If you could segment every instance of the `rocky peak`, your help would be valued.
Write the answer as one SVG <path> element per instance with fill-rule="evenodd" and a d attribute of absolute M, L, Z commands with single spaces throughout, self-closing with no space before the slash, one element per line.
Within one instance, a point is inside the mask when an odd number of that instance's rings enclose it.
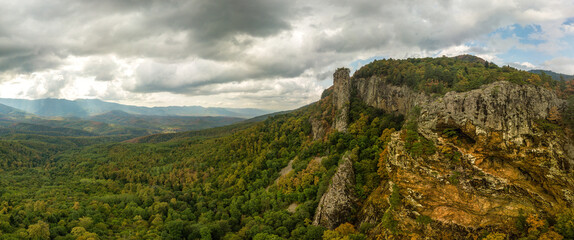
<path fill-rule="evenodd" d="M 544 127 L 558 110 L 564 109 L 565 101 L 557 97 L 554 91 L 531 84 L 519 84 L 503 81 L 495 82 L 467 92 L 449 92 L 442 96 L 433 96 L 413 90 L 406 86 L 397 86 L 389 83 L 384 76 L 372 76 L 368 78 L 349 78 L 347 69 L 339 69 L 334 75 L 333 98 L 336 114 L 333 124 L 338 131 L 346 131 L 349 119 L 350 101 L 358 99 L 368 105 L 387 112 L 406 116 L 418 112 L 409 118 L 417 122 L 415 131 L 424 139 L 429 140 L 435 149 L 434 153 L 423 156 L 410 154 L 405 137 L 406 130 L 394 132 L 382 158 L 388 177 L 380 186 L 393 182 L 397 186 L 406 205 L 397 213 L 403 217 L 412 216 L 427 216 L 440 225 L 455 229 L 475 229 L 485 227 L 502 228 L 521 212 L 545 214 L 554 214 L 561 208 L 574 206 L 574 181 L 572 174 L 574 167 L 574 142 L 558 129 L 549 130 Z M 352 207 L 350 197 L 346 197 L 352 173 L 352 164 L 346 159 L 339 168 L 328 191 L 322 198 L 313 223 L 330 228 L 337 227 Z M 377 204 L 367 204 L 369 211 L 384 212 L 384 209 L 374 209 Z M 357 216 L 361 219 L 371 219 L 364 216 Z M 347 160 L 349 167 L 344 167 Z M 368 198 L 375 202 L 379 200 Z"/>
<path fill-rule="evenodd" d="M 346 68 L 339 68 L 333 75 L 334 82 L 333 97 L 333 102 L 336 111 L 336 115 L 334 121 L 334 126 L 337 131 L 342 132 L 346 132 L 347 130 L 349 118 L 349 112 L 351 96 L 352 84 L 350 75 L 350 70 Z"/>
<path fill-rule="evenodd" d="M 406 86 L 396 86 L 389 83 L 385 79 L 378 76 L 373 76 L 367 79 L 360 78 L 358 79 L 349 77 L 348 73 L 348 69 L 342 68 L 336 71 L 334 75 L 334 84 L 333 99 L 336 112 L 336 116 L 333 124 L 338 131 L 342 132 L 346 132 L 349 119 L 348 116 L 352 92 L 356 93 L 356 97 L 365 103 L 376 108 L 385 110 L 386 112 L 401 115 L 407 115 L 413 107 L 430 101 L 430 97 L 422 93 L 415 92 Z"/>
<path fill-rule="evenodd" d="M 406 86 L 396 86 L 389 83 L 383 78 L 377 76 L 373 76 L 367 79 L 355 79 L 353 85 L 356 86 L 357 97 L 367 104 L 376 108 L 385 110 L 385 112 L 403 115 L 407 115 L 413 107 L 430 101 L 430 97 L 425 94 L 415 92 Z"/>
<path fill-rule="evenodd" d="M 338 68 L 333 75 L 334 83 L 334 85 L 342 85 L 347 83 L 350 79 L 350 70 L 347 68 Z"/>
<path fill-rule="evenodd" d="M 315 214 L 313 224 L 323 226 L 329 229 L 333 229 L 343 223 L 347 221 L 353 210 L 356 200 L 354 194 L 355 176 L 352 162 L 349 157 L 349 154 L 345 154 L 336 172 L 332 178 L 331 183 L 325 193 L 321 198 Z"/>
<path fill-rule="evenodd" d="M 436 138 L 436 131 L 447 127 L 460 129 L 475 140 L 482 141 L 488 141 L 495 135 L 499 135 L 506 142 L 518 145 L 528 144 L 529 138 L 541 134 L 534 131 L 536 122 L 547 118 L 551 110 L 564 107 L 565 101 L 558 98 L 554 92 L 539 86 L 529 85 L 520 85 L 502 81 L 486 85 L 479 89 L 461 93 L 449 92 L 445 96 L 427 104 L 420 104 L 422 110 L 420 119 L 419 131 L 428 137 Z"/>
<path fill-rule="evenodd" d="M 396 86 L 389 83 L 383 78 L 377 76 L 373 76 L 367 79 L 356 79 L 348 77 L 348 69 L 339 69 L 334 75 L 334 101 L 337 112 L 334 124 L 338 131 L 345 131 L 348 123 L 348 115 L 351 92 L 355 91 L 358 99 L 370 106 L 384 110 L 389 113 L 408 115 L 414 107 L 420 107 L 422 111 L 420 122 L 420 131 L 427 137 L 438 128 L 444 128 L 448 126 L 460 128 L 470 135 L 488 139 L 490 133 L 500 134 L 503 139 L 519 145 L 528 141 L 523 135 L 533 135 L 533 126 L 536 121 L 546 119 L 552 109 L 563 109 L 566 101 L 558 98 L 554 92 L 539 86 L 531 85 L 520 85 L 504 81 L 496 82 L 468 92 L 450 92 L 442 97 L 432 97 L 426 94 L 414 91 L 406 86 Z"/>

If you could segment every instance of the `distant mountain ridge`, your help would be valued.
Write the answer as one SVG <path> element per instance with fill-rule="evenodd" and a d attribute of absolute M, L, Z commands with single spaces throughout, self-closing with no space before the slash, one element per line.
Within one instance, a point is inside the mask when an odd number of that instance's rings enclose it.
<path fill-rule="evenodd" d="M 569 75 L 555 72 L 547 70 L 529 70 L 529 72 L 537 74 L 541 74 L 544 73 L 544 74 L 549 76 L 553 78 L 551 79 L 558 80 L 570 80 L 574 79 L 574 75 Z"/>
<path fill-rule="evenodd" d="M 25 115 L 25 112 L 22 111 L 18 109 L 2 104 L 0 104 L 0 114 L 3 115 Z"/>
<path fill-rule="evenodd" d="M 114 124 L 151 130 L 153 133 L 162 132 L 174 132 L 198 130 L 203 129 L 224 126 L 244 121 L 246 119 L 234 117 L 210 116 L 168 116 L 146 115 L 137 115 L 131 114 L 118 110 L 114 110 L 109 112 L 89 117 L 88 120 L 110 124 Z"/>
<path fill-rule="evenodd" d="M 19 99 L 0 98 L 0 104 L 25 112 L 46 117 L 77 117 L 84 118 L 113 111 L 121 111 L 130 114 L 158 116 L 218 116 L 231 117 L 250 118 L 270 113 L 269 111 L 251 108 L 219 108 L 195 106 L 181 106 L 159 107 L 145 107 L 117 104 L 94 99 L 80 99 L 76 100 L 54 99 L 50 98 L 46 99 L 31 100 Z"/>

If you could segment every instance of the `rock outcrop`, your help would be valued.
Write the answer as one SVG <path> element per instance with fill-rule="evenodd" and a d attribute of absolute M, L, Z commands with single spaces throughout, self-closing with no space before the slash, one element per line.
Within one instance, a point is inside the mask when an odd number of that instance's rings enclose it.
<path fill-rule="evenodd" d="M 333 98 L 333 103 L 335 107 L 336 113 L 333 125 L 336 130 L 340 132 L 346 132 L 347 130 L 349 118 L 349 111 L 351 98 L 352 82 L 349 74 L 350 70 L 346 68 L 340 68 L 336 70 L 333 76 L 334 81 Z"/>
<path fill-rule="evenodd" d="M 566 102 L 558 98 L 554 92 L 538 86 L 513 84 L 508 82 L 496 82 L 475 90 L 461 93 L 451 92 L 440 98 L 428 104 L 419 104 L 422 110 L 419 120 L 420 131 L 429 137 L 437 138 L 430 131 L 446 127 L 455 127 L 461 129 L 464 133 L 477 140 L 483 142 L 499 134 L 504 142 L 510 142 L 517 146 L 528 144 L 529 136 L 540 135 L 534 126 L 536 122 L 547 118 L 552 108 L 562 108 Z M 500 147 L 507 148 L 504 144 Z"/>
<path fill-rule="evenodd" d="M 560 108 L 564 104 L 553 92 L 540 87 L 528 85 L 519 85 L 506 82 L 497 82 L 476 90 L 461 93 L 451 92 L 426 104 L 419 104 L 420 114 L 417 119 L 419 133 L 436 144 L 438 152 L 431 156 L 414 157 L 405 149 L 401 131 L 395 133 L 387 148 L 386 163 L 390 179 L 400 187 L 402 195 L 407 199 L 406 204 L 413 213 L 429 216 L 434 220 L 444 223 L 473 228 L 504 225 L 510 216 L 518 216 L 519 211 L 531 212 L 556 213 L 560 206 L 572 206 L 574 198 L 574 183 L 570 177 L 574 163 L 574 146 L 568 138 L 556 131 L 546 131 L 538 125 L 544 122 L 552 108 Z M 452 159 L 455 154 L 461 159 Z"/>
<path fill-rule="evenodd" d="M 430 97 L 424 94 L 415 92 L 406 86 L 395 86 L 388 83 L 382 77 L 374 76 L 368 79 L 354 79 L 351 85 L 356 87 L 357 98 L 361 99 L 366 104 L 376 108 L 385 110 L 388 113 L 406 115 L 411 111 L 412 107 L 426 103 L 430 101 Z"/>
<path fill-rule="evenodd" d="M 310 123 L 312 128 L 313 140 L 317 140 L 322 139 L 326 136 L 327 132 L 327 128 L 325 125 L 324 121 L 311 117 L 309 120 Z"/>
<path fill-rule="evenodd" d="M 574 207 L 574 182 L 572 176 L 574 165 L 574 142 L 558 129 L 549 130 L 548 126 L 556 126 L 549 122 L 551 111 L 564 108 L 565 102 L 557 97 L 553 91 L 535 85 L 520 85 L 503 81 L 490 84 L 469 92 L 450 92 L 443 96 L 434 97 L 414 91 L 404 86 L 395 86 L 386 82 L 384 78 L 374 76 L 368 79 L 345 78 L 339 70 L 335 75 L 334 96 L 337 113 L 333 123 L 337 130 L 344 131 L 347 125 L 348 101 L 354 97 L 373 107 L 405 116 L 417 111 L 419 115 L 409 117 L 416 121 L 418 134 L 431 141 L 436 149 L 435 153 L 427 156 L 412 155 L 405 146 L 405 130 L 395 132 L 387 146 L 383 158 L 389 181 L 397 185 L 403 198 L 400 216 L 414 218 L 423 214 L 439 224 L 466 229 L 474 229 L 484 227 L 503 227 L 514 222 L 511 216 L 518 216 L 521 211 L 528 213 L 555 214 L 561 207 Z M 337 221 L 323 221 L 317 219 L 332 219 L 334 215 L 318 215 L 314 221 L 331 229 L 334 225 L 323 225 L 324 222 L 337 223 Z M 368 202 L 363 205 L 371 212 L 384 212 L 385 209 L 372 209 L 386 204 L 373 204 Z M 319 209 L 338 208 L 329 201 L 322 200 Z M 365 222 L 374 222 L 374 216 L 362 217 Z"/>
<path fill-rule="evenodd" d="M 354 194 L 355 177 L 352 162 L 349 158 L 348 154 L 343 156 L 342 161 L 338 167 L 325 194 L 321 198 L 313 220 L 313 224 L 323 226 L 329 229 L 333 229 L 341 224 L 346 222 L 351 214 L 355 205 L 356 200 Z"/>

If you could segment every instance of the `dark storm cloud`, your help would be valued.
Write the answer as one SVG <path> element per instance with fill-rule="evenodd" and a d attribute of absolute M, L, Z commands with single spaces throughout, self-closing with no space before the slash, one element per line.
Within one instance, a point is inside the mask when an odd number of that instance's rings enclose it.
<path fill-rule="evenodd" d="M 0 51 L 10 49 L 12 56 L 0 56 L 0 70 L 32 71 L 57 66 L 68 54 L 81 56 L 115 54 L 121 57 L 138 57 L 156 59 L 184 60 L 190 57 L 223 61 L 249 61 L 244 52 L 255 44 L 257 39 L 267 38 L 292 29 L 293 22 L 325 9 L 327 13 L 317 18 L 315 33 L 309 31 L 307 39 L 316 49 L 307 53 L 320 57 L 323 52 L 349 53 L 381 49 L 393 45 L 417 46 L 423 49 L 435 49 L 459 43 L 474 35 L 488 32 L 496 22 L 486 24 L 470 19 L 471 25 L 462 25 L 456 22 L 458 17 L 453 15 L 455 11 L 449 1 L 406 2 L 393 0 L 380 2 L 365 0 L 353 1 L 335 1 L 328 3 L 312 2 L 300 7 L 298 1 L 266 0 L 246 0 L 242 1 L 228 0 L 157 1 L 147 0 L 122 0 L 83 1 L 61 0 L 51 1 L 25 0 L 20 4 L 14 5 L 2 12 L 0 32 L 7 36 L 0 39 Z M 290 77 L 302 73 L 306 66 L 295 66 L 284 59 L 284 63 L 270 64 L 266 61 L 251 61 L 259 71 L 253 77 L 281 76 Z M 307 56 L 298 56 L 295 60 L 307 63 Z M 330 29 L 338 29 L 335 34 L 325 32 Z M 493 14 L 485 14 L 487 19 L 501 19 L 489 17 Z M 49 49 L 58 49 L 61 53 L 54 53 Z M 489 2 L 484 2 L 485 9 L 489 9 Z M 464 16 L 470 18 L 477 16 Z"/>
<path fill-rule="evenodd" d="M 27 70 L 40 70 L 44 67 L 52 67 L 61 62 L 66 55 L 58 54 L 52 55 L 60 58 L 49 59 L 52 64 L 34 64 L 36 57 L 45 62 L 46 55 L 41 53 L 54 49 L 74 55 L 85 56 L 96 54 L 114 54 L 126 57 L 136 57 L 182 59 L 191 56 L 199 56 L 203 58 L 221 57 L 235 57 L 233 47 L 243 48 L 251 43 L 247 40 L 238 40 L 235 36 L 242 35 L 253 37 L 266 37 L 290 28 L 288 20 L 293 10 L 288 1 L 260 0 L 235 1 L 231 0 L 217 1 L 205 0 L 183 1 L 119 1 L 115 0 L 95 1 L 29 1 L 16 5 L 5 7 L 0 18 L 0 51 L 4 54 L 0 56 L 0 70 L 23 70 L 19 65 L 27 64 Z"/>
<path fill-rule="evenodd" d="M 2 46 L 0 45 L 0 72 L 11 71 L 26 73 L 32 73 L 39 69 L 47 69 L 59 67 L 63 55 L 49 49 L 41 49 L 13 48 Z"/>
<path fill-rule="evenodd" d="M 229 37 L 235 34 L 245 34 L 257 37 L 266 37 L 277 33 L 282 30 L 289 29 L 289 23 L 286 21 L 292 10 L 289 1 L 273 0 L 248 0 L 244 1 L 228 0 L 196 0 L 184 2 L 178 6 L 166 5 L 172 9 L 167 9 L 162 14 L 157 17 L 152 17 L 150 21 L 157 21 L 161 24 L 179 30 L 190 30 L 194 39 L 201 42 L 215 40 L 225 40 Z"/>
<path fill-rule="evenodd" d="M 180 31 L 186 34 L 187 41 L 185 47 L 186 51 L 202 58 L 222 60 L 227 60 L 239 57 L 243 51 L 253 44 L 253 37 L 258 38 L 268 37 L 277 34 L 282 31 L 290 29 L 289 18 L 293 17 L 295 10 L 290 1 L 274 0 L 249 0 L 245 1 L 225 0 L 215 1 L 205 0 L 187 1 L 179 6 L 166 5 L 156 9 L 158 14 L 147 19 L 146 23 L 153 27 L 168 28 L 174 31 Z"/>
<path fill-rule="evenodd" d="M 382 1 L 358 0 L 351 3 L 346 1 L 336 1 L 333 5 L 340 10 L 332 17 L 332 28 L 338 28 L 337 33 L 328 35 L 324 34 L 316 36 L 320 46 L 319 51 L 352 52 L 403 47 L 432 51 L 446 47 L 461 44 L 468 40 L 495 30 L 498 26 L 503 25 L 510 21 L 520 10 L 512 8 L 512 4 L 505 5 L 492 1 L 468 1 L 463 4 L 453 2 L 449 0 L 440 1 L 408 1 L 396 0 Z"/>

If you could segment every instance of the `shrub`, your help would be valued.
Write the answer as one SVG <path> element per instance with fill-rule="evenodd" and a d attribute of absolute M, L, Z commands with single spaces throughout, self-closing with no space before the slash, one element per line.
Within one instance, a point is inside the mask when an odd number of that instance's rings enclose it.
<path fill-rule="evenodd" d="M 555 228 L 557 232 L 568 239 L 574 239 L 574 209 L 570 208 L 571 209 L 566 209 L 566 210 L 557 215 L 557 221 L 555 225 Z"/>

